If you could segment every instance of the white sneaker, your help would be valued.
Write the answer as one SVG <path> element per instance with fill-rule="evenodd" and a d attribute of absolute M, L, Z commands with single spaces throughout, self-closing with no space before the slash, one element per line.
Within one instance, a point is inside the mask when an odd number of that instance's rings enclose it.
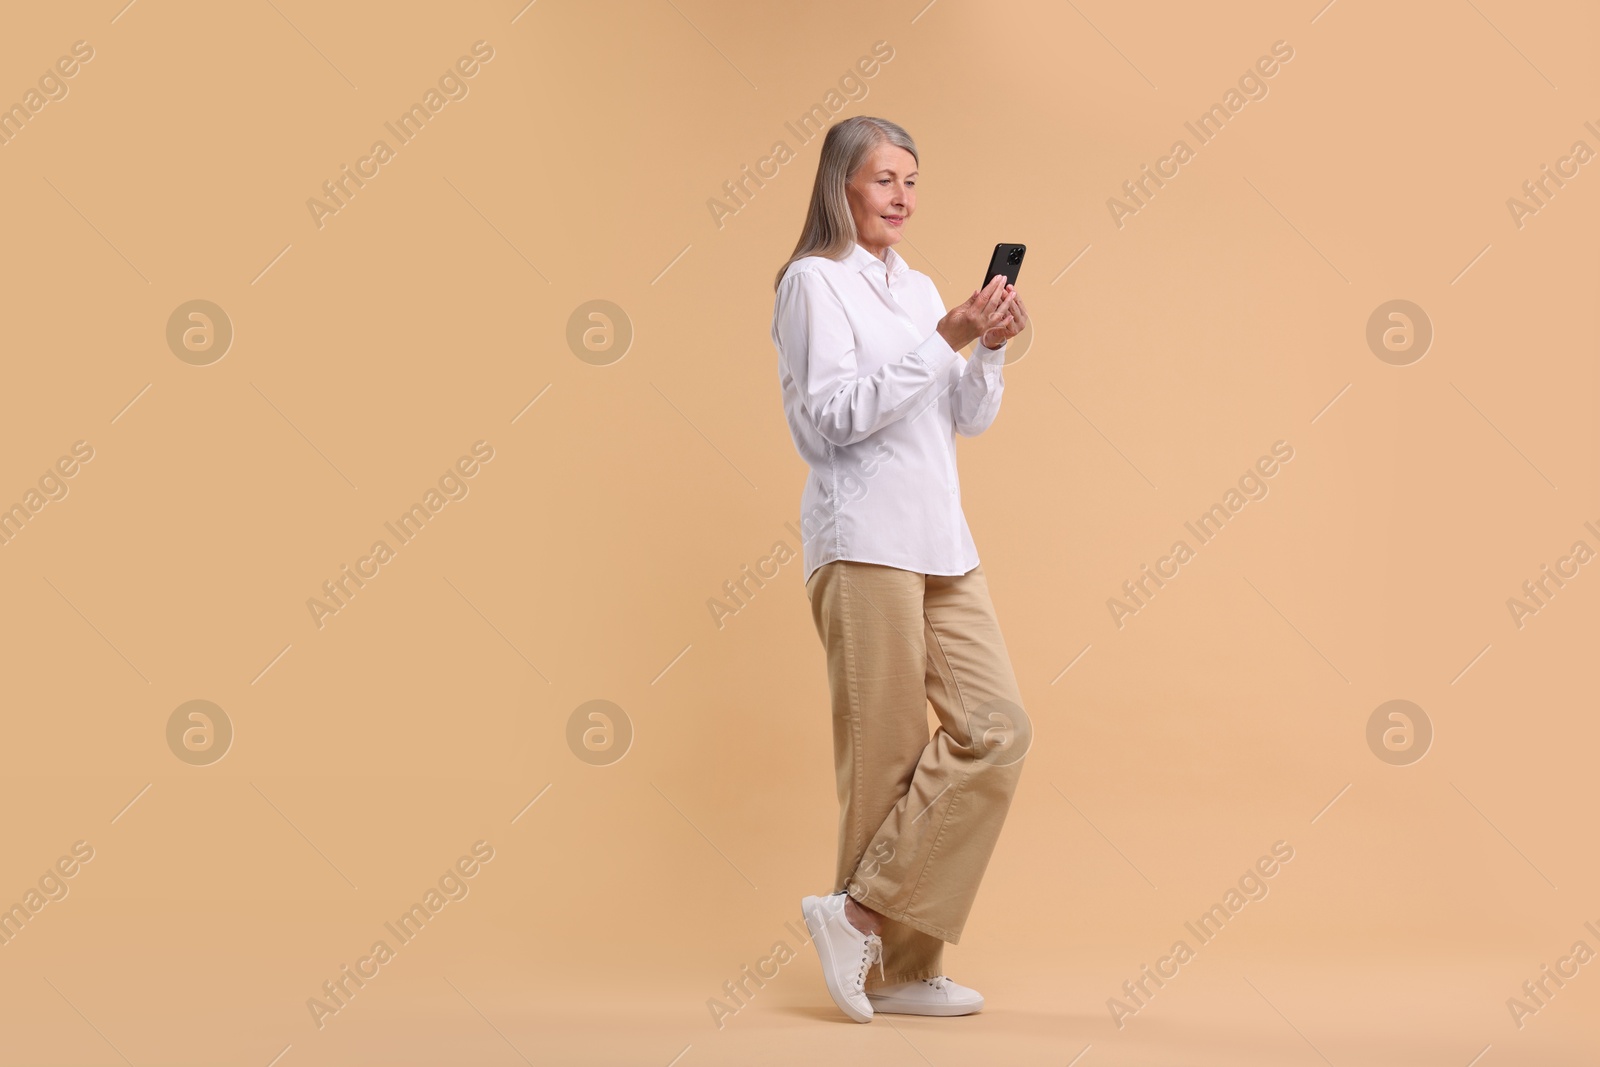
<path fill-rule="evenodd" d="M 878 963 L 882 975 L 882 941 L 878 935 L 863 933 L 850 924 L 844 911 L 847 893 L 840 892 L 826 896 L 808 896 L 802 899 L 802 912 L 813 943 L 817 949 L 828 990 L 836 1004 L 855 1022 L 870 1022 L 874 1009 L 863 991 L 865 976 L 872 962 Z"/>
<path fill-rule="evenodd" d="M 977 991 L 954 982 L 941 975 L 931 978 L 904 982 L 881 987 L 866 995 L 876 1012 L 940 1016 L 954 1016 L 976 1013 L 984 1007 L 984 999 Z"/>

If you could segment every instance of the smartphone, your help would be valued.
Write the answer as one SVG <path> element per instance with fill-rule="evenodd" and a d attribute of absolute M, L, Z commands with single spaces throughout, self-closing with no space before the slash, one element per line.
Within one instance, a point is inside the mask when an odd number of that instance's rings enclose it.
<path fill-rule="evenodd" d="M 1025 252 L 1025 245 L 1001 243 L 996 245 L 982 284 L 986 287 L 996 275 L 1006 275 L 1007 283 L 1015 286 Z"/>

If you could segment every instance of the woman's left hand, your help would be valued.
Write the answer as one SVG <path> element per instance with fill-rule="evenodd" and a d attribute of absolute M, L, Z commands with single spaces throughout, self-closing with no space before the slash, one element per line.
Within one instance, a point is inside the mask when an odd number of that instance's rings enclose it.
<path fill-rule="evenodd" d="M 1019 294 L 1016 294 L 1012 306 L 1012 310 L 1003 324 L 988 331 L 979 340 L 984 347 L 992 350 L 999 349 L 1007 340 L 1020 334 L 1026 327 L 1029 321 L 1027 310 Z M 1014 287 L 1008 286 L 1011 291 L 1015 293 Z"/>

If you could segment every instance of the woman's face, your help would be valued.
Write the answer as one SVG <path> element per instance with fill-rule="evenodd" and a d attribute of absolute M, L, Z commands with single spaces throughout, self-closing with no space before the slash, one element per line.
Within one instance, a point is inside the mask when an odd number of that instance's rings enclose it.
<path fill-rule="evenodd" d="M 907 151 L 884 141 L 874 148 L 846 184 L 846 195 L 856 226 L 858 243 L 881 258 L 885 249 L 901 240 L 901 229 L 915 210 L 916 159 Z"/>

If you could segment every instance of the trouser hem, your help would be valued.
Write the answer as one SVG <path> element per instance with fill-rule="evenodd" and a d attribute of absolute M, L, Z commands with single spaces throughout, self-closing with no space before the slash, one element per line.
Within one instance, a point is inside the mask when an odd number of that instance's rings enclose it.
<path fill-rule="evenodd" d="M 871 993 L 876 989 L 895 984 L 932 978 L 938 976 L 932 969 L 922 969 L 915 971 L 889 975 L 883 979 L 867 983 L 864 987 L 864 992 Z"/>
<path fill-rule="evenodd" d="M 888 918 L 952 945 L 958 943 L 959 934 L 929 923 L 887 903 L 872 895 L 870 891 L 852 880 L 846 883 L 845 892 L 860 904 Z"/>

